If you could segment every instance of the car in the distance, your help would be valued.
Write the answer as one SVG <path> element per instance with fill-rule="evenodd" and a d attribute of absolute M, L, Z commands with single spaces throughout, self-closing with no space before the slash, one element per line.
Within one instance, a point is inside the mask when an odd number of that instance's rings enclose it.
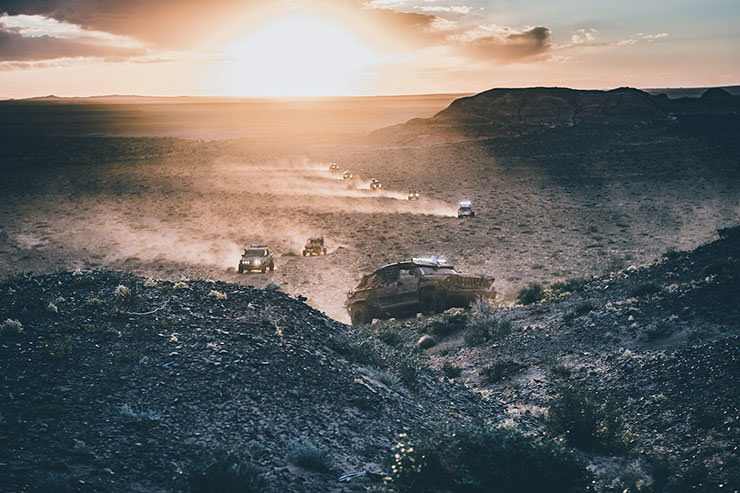
<path fill-rule="evenodd" d="M 350 170 L 346 170 L 343 172 L 342 179 L 345 180 L 351 180 L 353 177 L 353 175 L 351 171 Z"/>
<path fill-rule="evenodd" d="M 238 272 L 242 273 L 256 270 L 265 273 L 267 270 L 274 271 L 275 264 L 274 260 L 274 256 L 270 249 L 265 246 L 252 246 L 251 248 L 245 249 L 238 266 Z"/>
<path fill-rule="evenodd" d="M 369 187 L 371 191 L 374 191 L 382 189 L 382 185 L 380 181 L 376 178 L 372 178 L 370 181 Z"/>
<path fill-rule="evenodd" d="M 339 172 L 340 168 L 338 164 L 334 162 L 331 162 L 329 166 L 329 171 L 332 172 Z"/>
<path fill-rule="evenodd" d="M 327 255 L 327 248 L 326 248 L 323 236 L 318 236 L 314 237 L 309 237 L 307 240 L 302 252 L 302 256 Z"/>
<path fill-rule="evenodd" d="M 407 198 L 409 199 L 407 200 L 419 200 L 419 192 L 415 190 L 411 189 L 412 190 L 409 190 Z"/>
<path fill-rule="evenodd" d="M 475 218 L 475 212 L 472 208 L 472 202 L 467 200 L 465 201 L 461 201 L 459 205 L 458 212 L 458 218 Z"/>

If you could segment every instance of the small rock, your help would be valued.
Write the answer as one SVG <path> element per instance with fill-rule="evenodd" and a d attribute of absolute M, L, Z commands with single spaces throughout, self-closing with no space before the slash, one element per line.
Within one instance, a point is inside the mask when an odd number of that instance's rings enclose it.
<path fill-rule="evenodd" d="M 417 342 L 417 346 L 421 349 L 426 349 L 435 346 L 437 342 L 436 341 L 431 335 L 426 334 L 421 337 Z"/>

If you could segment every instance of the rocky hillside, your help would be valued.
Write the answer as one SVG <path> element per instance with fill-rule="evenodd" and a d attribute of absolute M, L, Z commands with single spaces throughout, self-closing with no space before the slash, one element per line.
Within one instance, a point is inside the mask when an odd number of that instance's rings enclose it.
<path fill-rule="evenodd" d="M 720 230 L 720 239 L 689 252 L 671 251 L 648 267 L 624 269 L 606 276 L 524 287 L 518 305 L 495 307 L 484 303 L 428 318 L 376 323 L 358 330 L 346 327 L 272 286 L 265 290 L 206 280 L 156 281 L 114 271 L 87 271 L 38 276 L 28 273 L 0 282 L 0 473 L 5 491 L 358 491 L 429 491 L 429 484 L 444 491 L 484 491 L 506 479 L 502 491 L 541 491 L 544 483 L 561 492 L 581 484 L 594 491 L 740 491 L 740 386 L 740 228 Z M 338 481 L 343 474 L 359 472 L 351 481 Z"/>
<path fill-rule="evenodd" d="M 455 100 L 445 109 L 428 119 L 413 119 L 404 124 L 378 130 L 371 135 L 371 140 L 382 140 L 393 139 L 407 141 L 414 135 L 421 142 L 435 140 L 431 137 L 445 135 L 449 138 L 496 136 L 530 132 L 538 129 L 585 124 L 613 125 L 663 123 L 675 122 L 682 116 L 715 114 L 736 115 L 740 106 L 740 96 L 734 96 L 722 88 L 710 88 L 699 98 L 686 97 L 671 99 L 664 94 L 653 95 L 634 88 L 620 88 L 608 91 L 594 90 L 579 90 L 555 87 L 536 87 L 516 89 L 496 88 L 468 97 Z"/>
<path fill-rule="evenodd" d="M 540 290 L 538 285 L 526 286 L 520 294 L 520 304 L 493 312 L 480 305 L 473 310 L 399 324 L 398 328 L 410 341 L 426 333 L 435 339 L 431 364 L 505 406 L 509 422 L 559 436 L 590 454 L 598 491 L 740 491 L 740 385 L 740 228 L 720 230 L 720 239 L 689 252 L 670 251 L 653 264 L 640 269 L 631 267 L 604 277 L 560 282 Z M 605 435 L 584 433 L 584 416 L 601 413 L 612 417 L 599 422 Z M 567 388 L 568 405 L 577 408 L 568 419 L 573 429 L 553 420 L 563 408 L 563 387 Z"/>
<path fill-rule="evenodd" d="M 482 402 L 479 396 L 456 383 L 443 381 L 425 365 L 424 354 L 397 341 L 392 347 L 368 333 L 361 337 L 302 302 L 281 292 L 206 281 L 158 282 L 113 271 L 92 271 L 40 276 L 25 274 L 0 283 L 0 474 L 3 491 L 230 491 L 225 481 L 235 475 L 242 481 L 236 491 L 344 491 L 346 487 L 336 480 L 345 473 L 379 469 L 391 445 L 400 433 L 419 432 L 442 416 L 459 421 L 490 418 L 499 404 Z M 358 478 L 349 486 L 362 489 L 369 479 Z"/>

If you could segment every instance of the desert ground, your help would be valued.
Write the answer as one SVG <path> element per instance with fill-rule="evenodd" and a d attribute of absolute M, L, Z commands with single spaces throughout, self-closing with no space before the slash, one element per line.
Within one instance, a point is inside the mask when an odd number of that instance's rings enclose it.
<path fill-rule="evenodd" d="M 436 113 L 457 96 L 443 96 L 283 102 L 258 101 L 237 104 L 170 101 L 40 101 L 3 103 L 3 179 L 0 183 L 0 275 L 29 271 L 40 273 L 107 267 L 162 279 L 207 278 L 263 287 L 273 282 L 287 292 L 308 297 L 308 303 L 338 320 L 349 321 L 342 302 L 361 275 L 384 265 L 422 254 L 445 257 L 461 271 L 495 276 L 500 302 L 512 301 L 518 289 L 530 281 L 549 283 L 647 263 L 669 249 L 689 249 L 713 238 L 715 229 L 736 222 L 740 215 L 740 189 L 737 185 L 737 139 L 721 132 L 689 133 L 678 126 L 604 126 L 557 128 L 541 133 L 411 146 L 364 139 L 373 129 Z M 242 248 L 264 244 L 276 251 L 275 273 L 239 275 L 235 271 Z M 300 251 L 308 235 L 323 234 L 330 250 L 326 257 L 303 258 Z M 471 199 L 478 215 L 472 220 L 457 220 L 457 202 Z M 330 161 L 355 173 L 350 183 L 328 170 Z M 382 192 L 367 189 L 370 177 L 383 182 Z M 422 193 L 419 201 L 406 200 L 409 188 Z"/>

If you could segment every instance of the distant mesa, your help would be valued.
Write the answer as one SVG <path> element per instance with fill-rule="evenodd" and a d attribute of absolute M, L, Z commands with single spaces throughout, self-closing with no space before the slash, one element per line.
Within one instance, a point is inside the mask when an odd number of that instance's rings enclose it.
<path fill-rule="evenodd" d="M 557 87 L 535 87 L 531 88 L 498 88 L 455 100 L 445 109 L 428 119 L 416 118 L 402 124 L 377 130 L 371 135 L 371 139 L 389 140 L 402 144 L 419 144 L 489 136 L 525 133 L 539 128 L 572 126 L 584 124 L 608 125 L 631 124 L 648 124 L 659 122 L 676 121 L 677 115 L 715 113 L 736 113 L 740 107 L 740 96 L 734 96 L 724 89 L 714 88 L 708 89 L 699 97 L 683 97 L 672 99 L 665 93 L 653 94 L 633 88 L 623 87 L 611 90 L 579 90 Z"/>

